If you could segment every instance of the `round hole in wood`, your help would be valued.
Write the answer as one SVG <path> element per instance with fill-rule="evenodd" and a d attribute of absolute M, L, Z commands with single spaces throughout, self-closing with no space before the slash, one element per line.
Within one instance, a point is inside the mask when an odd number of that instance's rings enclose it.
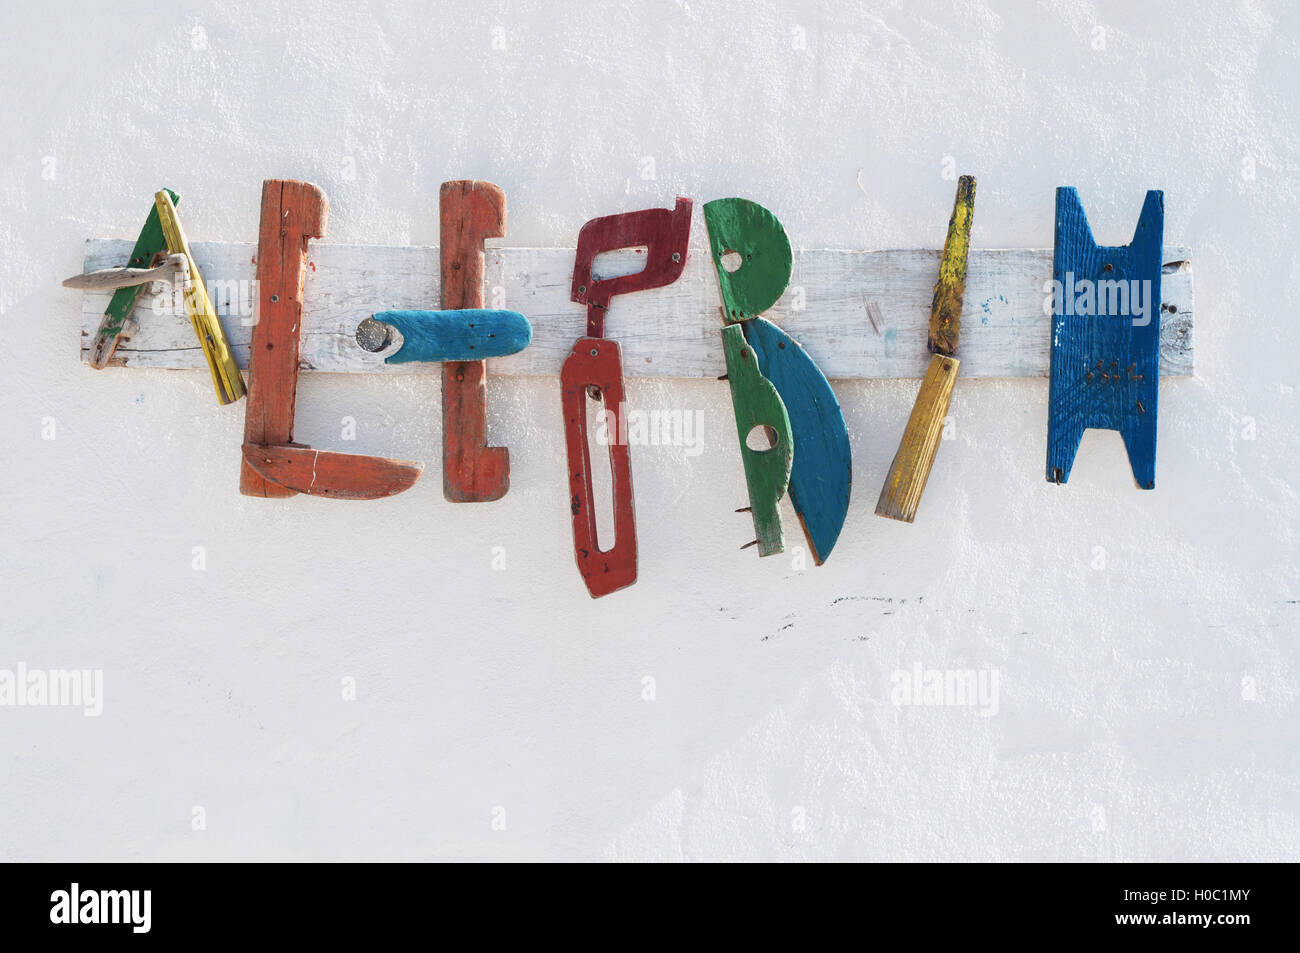
<path fill-rule="evenodd" d="M 748 448 L 757 452 L 763 452 L 776 448 L 778 441 L 778 435 L 775 429 L 768 426 L 759 424 L 752 428 L 747 435 L 745 442 Z"/>

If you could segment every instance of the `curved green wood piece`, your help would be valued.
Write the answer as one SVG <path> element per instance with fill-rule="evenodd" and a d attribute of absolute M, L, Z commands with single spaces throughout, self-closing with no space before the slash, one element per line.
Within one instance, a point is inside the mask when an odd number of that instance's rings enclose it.
<path fill-rule="evenodd" d="M 783 532 L 777 504 L 785 493 L 790 479 L 793 451 L 790 422 L 785 406 L 773 385 L 760 372 L 756 354 L 746 341 L 740 326 L 733 324 L 724 328 L 722 334 L 728 377 L 760 557 L 782 552 L 784 548 Z M 760 426 L 769 428 L 775 435 L 775 444 L 769 449 L 757 452 L 745 443 L 751 431 Z"/>
<path fill-rule="evenodd" d="M 727 322 L 732 323 L 752 318 L 768 310 L 784 293 L 792 273 L 793 262 L 791 246 L 783 226 L 771 212 L 754 202 L 739 198 L 723 198 L 706 203 L 703 208 L 712 254 L 719 282 Z M 740 266 L 730 273 L 723 265 L 723 255 L 734 251 L 741 256 Z"/>

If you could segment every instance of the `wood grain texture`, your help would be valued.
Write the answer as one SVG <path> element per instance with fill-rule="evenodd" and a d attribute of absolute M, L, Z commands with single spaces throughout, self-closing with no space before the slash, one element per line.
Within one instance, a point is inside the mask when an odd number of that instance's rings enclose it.
<path fill-rule="evenodd" d="M 773 384 L 760 372 L 756 351 L 747 343 L 740 324 L 730 324 L 722 329 L 727 373 L 749 501 L 759 556 L 767 556 L 784 552 L 783 529 L 778 506 L 788 487 L 793 456 L 791 424 L 786 407 Z M 755 449 L 747 443 L 754 428 L 765 428 L 770 444 L 766 449 Z"/>
<path fill-rule="evenodd" d="M 223 405 L 237 401 L 245 395 L 245 385 L 230 345 L 226 332 L 207 291 L 202 274 L 194 259 L 170 193 L 165 189 L 155 193 L 155 206 L 169 253 L 184 255 L 188 262 L 189 279 L 183 291 L 184 305 L 201 353 L 209 370 L 219 402 Z"/>
<path fill-rule="evenodd" d="M 1097 246 L 1076 189 L 1065 187 L 1057 190 L 1054 278 L 1063 285 L 1060 306 L 1053 315 L 1046 480 L 1060 484 L 1066 483 L 1085 428 L 1116 429 L 1124 441 L 1135 481 L 1141 489 L 1154 489 L 1161 340 L 1162 310 L 1154 304 L 1162 301 L 1162 284 L 1163 192 L 1148 190 L 1131 243 L 1123 246 Z M 1133 303 L 1145 286 L 1151 307 L 1141 314 Z M 1082 295 L 1090 293 L 1091 305 L 1085 308 Z"/>
<path fill-rule="evenodd" d="M 853 251 L 813 249 L 795 252 L 791 290 L 765 315 L 803 345 L 829 379 L 922 378 L 930 358 L 924 346 L 940 252 L 936 250 Z M 441 374 L 441 368 L 425 364 L 390 365 L 356 345 L 355 328 L 378 308 L 426 308 L 439 297 L 439 251 L 436 247 L 313 244 L 309 254 L 300 363 L 304 371 L 392 374 Z M 1053 273 L 1053 251 L 1049 249 L 972 250 L 969 255 L 961 352 L 963 378 L 1048 377 L 1051 319 L 1044 307 Z M 677 283 L 638 294 L 636 308 L 615 309 L 607 319 L 609 333 L 619 340 L 628 377 L 715 379 L 724 372 L 717 283 L 710 255 L 691 255 Z M 533 341 L 525 351 L 487 362 L 491 374 L 556 376 L 586 324 L 585 308 L 570 301 L 574 249 L 501 247 L 486 250 L 486 285 L 493 290 L 493 304 L 527 314 L 533 327 Z M 224 316 L 237 359 L 246 365 L 250 335 L 248 291 L 254 275 L 255 244 L 194 242 L 190 247 Z M 1165 247 L 1160 372 L 1166 378 L 1193 374 L 1194 289 L 1190 250 L 1180 246 Z M 113 365 L 197 370 L 205 365 L 185 316 L 153 313 L 146 295 L 137 309 L 143 316 L 134 338 L 119 344 Z M 131 253 L 132 241 L 93 240 L 86 245 L 85 271 L 121 264 Z M 83 294 L 82 356 L 89 359 L 91 340 L 110 299 L 106 294 Z M 636 267 L 645 256 L 632 252 L 611 261 L 611 267 Z"/>
<path fill-rule="evenodd" d="M 509 487 L 509 449 L 487 445 L 486 392 L 487 364 L 482 360 L 443 363 L 442 368 L 443 452 L 443 496 L 451 502 L 488 502 L 503 498 Z M 506 197 L 504 191 L 492 183 L 470 180 L 444 182 L 440 190 L 441 298 L 443 310 L 484 308 L 485 240 L 506 235 Z"/>
<path fill-rule="evenodd" d="M 580 338 L 574 345 L 560 373 L 570 491 L 575 561 L 591 596 L 596 599 L 633 584 L 637 577 L 637 541 L 629 446 L 616 436 L 622 432 L 619 423 L 626 401 L 619 344 L 606 338 Z M 600 394 L 609 425 L 608 460 L 612 476 L 614 544 L 603 552 L 599 546 L 592 480 L 591 444 L 588 427 L 588 391 L 593 388 Z"/>
<path fill-rule="evenodd" d="M 928 350 L 934 353 L 885 481 L 876 508 L 877 515 L 909 522 L 913 521 L 935 459 L 959 368 L 956 355 L 961 327 L 971 228 L 973 224 L 976 182 L 972 176 L 960 176 L 932 300 Z"/>
<path fill-rule="evenodd" d="M 935 354 L 924 377 L 897 451 L 888 471 L 876 508 L 877 515 L 907 522 L 913 522 L 942 437 L 944 424 L 960 364 L 959 360 L 940 354 Z"/>
<path fill-rule="evenodd" d="M 323 237 L 327 231 L 328 201 L 323 192 L 311 183 L 273 179 L 264 181 L 261 199 L 257 273 L 258 281 L 258 319 L 252 330 L 250 370 L 243 442 L 247 444 L 292 444 L 303 311 L 303 293 L 309 240 Z M 277 480 L 269 483 L 245 458 L 240 477 L 241 495 L 282 499 L 295 493 Z"/>
<path fill-rule="evenodd" d="M 816 564 L 821 565 L 829 556 L 839 536 L 847 514 L 851 492 L 852 465 L 849 438 L 842 410 L 833 389 L 800 344 L 769 322 L 758 317 L 741 324 L 746 341 L 755 352 L 760 372 L 775 387 L 788 415 L 793 451 L 789 476 L 789 494 Z"/>
<path fill-rule="evenodd" d="M 108 365 L 120 343 L 132 338 L 139 326 L 133 315 L 138 300 L 145 289 L 141 284 L 117 289 L 108 301 L 98 325 L 90 339 L 88 361 L 93 368 L 101 369 Z M 148 268 L 168 249 L 155 202 L 150 209 L 137 240 L 124 259 L 128 268 Z M 180 203 L 180 195 L 166 188 L 174 207 Z"/>
<path fill-rule="evenodd" d="M 423 470 L 423 464 L 417 462 L 320 450 L 305 446 L 246 444 L 242 448 L 244 462 L 262 479 L 285 488 L 291 495 L 298 492 L 320 497 L 351 500 L 371 500 L 389 497 L 405 491 L 416 483 Z"/>

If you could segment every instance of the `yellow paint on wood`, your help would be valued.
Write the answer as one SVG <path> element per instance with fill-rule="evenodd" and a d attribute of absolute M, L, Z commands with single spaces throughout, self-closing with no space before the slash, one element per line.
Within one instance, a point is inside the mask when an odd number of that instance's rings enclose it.
<path fill-rule="evenodd" d="M 931 311 L 931 323 L 928 347 L 934 353 L 956 356 L 965 287 L 970 234 L 973 217 L 976 183 L 974 176 L 962 175 L 959 180 L 940 265 L 940 274 L 934 290 Z"/>
<path fill-rule="evenodd" d="M 206 289 L 204 282 L 191 253 L 174 205 L 166 191 L 160 191 L 154 196 L 164 237 L 170 253 L 185 255 L 189 268 L 189 283 L 184 292 L 184 302 L 195 333 L 208 364 L 220 403 L 224 405 L 238 400 L 245 395 L 245 385 L 225 332 Z"/>
<path fill-rule="evenodd" d="M 899 448 L 891 465 L 876 508 L 877 515 L 909 522 L 913 521 L 943 434 L 943 429 L 960 363 L 957 359 L 936 353 L 932 358 L 910 416 Z"/>

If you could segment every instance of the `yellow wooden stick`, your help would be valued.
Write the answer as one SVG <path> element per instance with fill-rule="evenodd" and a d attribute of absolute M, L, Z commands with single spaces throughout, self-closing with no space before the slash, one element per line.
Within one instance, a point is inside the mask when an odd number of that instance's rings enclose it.
<path fill-rule="evenodd" d="M 208 364 L 220 403 L 224 405 L 238 400 L 245 395 L 245 385 L 224 330 L 190 250 L 174 206 L 166 191 L 158 191 L 154 197 L 164 237 L 170 253 L 184 255 L 188 263 L 189 283 L 184 292 L 184 302 L 193 327 Z"/>
<path fill-rule="evenodd" d="M 932 358 L 907 424 L 900 446 L 892 463 L 876 508 L 877 515 L 909 522 L 913 521 L 938 448 L 958 372 L 959 360 L 936 353 Z"/>
<path fill-rule="evenodd" d="M 928 346 L 933 355 L 878 501 L 876 515 L 909 522 L 913 521 L 941 440 L 960 361 L 955 357 L 960 327 L 976 181 L 970 176 L 962 176 L 959 181 L 933 299 Z"/>

